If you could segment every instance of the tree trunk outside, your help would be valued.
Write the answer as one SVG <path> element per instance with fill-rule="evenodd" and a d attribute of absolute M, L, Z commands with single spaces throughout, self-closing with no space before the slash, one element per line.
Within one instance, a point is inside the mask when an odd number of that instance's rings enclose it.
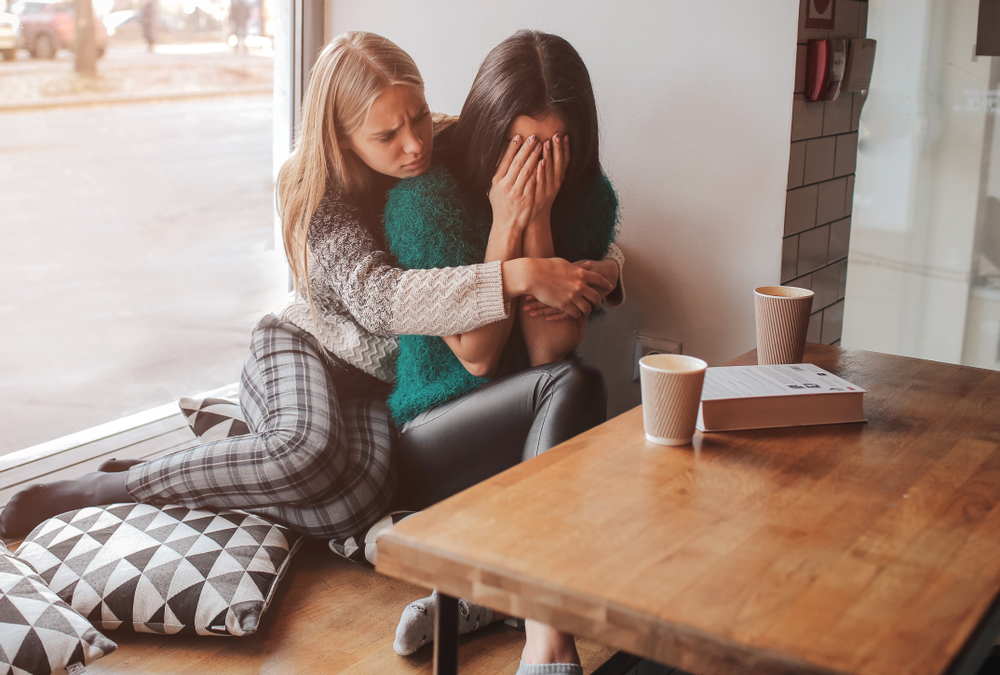
<path fill-rule="evenodd" d="M 92 0 L 76 0 L 76 54 L 75 69 L 78 74 L 89 77 L 97 77 L 96 62 L 97 61 Z"/>

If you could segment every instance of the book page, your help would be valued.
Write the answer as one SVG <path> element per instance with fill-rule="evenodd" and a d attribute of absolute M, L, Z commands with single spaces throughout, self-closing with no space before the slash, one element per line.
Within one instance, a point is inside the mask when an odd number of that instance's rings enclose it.
<path fill-rule="evenodd" d="M 741 398 L 764 396 L 787 396 L 807 394 L 822 394 L 838 392 L 864 392 L 865 390 L 842 379 L 812 364 L 785 364 L 787 365 L 710 367 L 706 371 L 701 400 Z"/>

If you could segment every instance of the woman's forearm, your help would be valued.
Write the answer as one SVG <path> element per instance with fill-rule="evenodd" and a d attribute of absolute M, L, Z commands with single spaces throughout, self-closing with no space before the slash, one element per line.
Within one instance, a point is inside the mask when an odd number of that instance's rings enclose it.
<path fill-rule="evenodd" d="M 509 312 L 507 318 L 464 333 L 445 337 L 445 342 L 470 374 L 480 377 L 490 376 L 495 372 L 514 321 L 515 313 Z M 517 228 L 504 223 L 494 222 L 491 231 L 484 262 L 500 261 L 505 262 L 522 257 L 522 232 Z"/>
<path fill-rule="evenodd" d="M 584 336 L 588 320 L 586 316 L 573 320 L 550 322 L 543 316 L 533 317 L 523 309 L 523 299 L 518 299 L 519 323 L 526 345 L 531 365 L 536 366 L 564 359 L 567 354 L 578 346 Z M 523 239 L 523 255 L 529 258 L 550 258 L 554 256 L 554 247 L 549 223 L 547 219 L 539 219 L 530 224 L 525 231 Z"/>

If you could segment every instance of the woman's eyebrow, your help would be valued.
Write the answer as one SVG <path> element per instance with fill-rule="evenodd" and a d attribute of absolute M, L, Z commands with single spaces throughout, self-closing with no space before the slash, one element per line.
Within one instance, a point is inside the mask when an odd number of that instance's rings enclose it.
<path fill-rule="evenodd" d="M 404 126 L 401 124 L 394 127 L 387 129 L 376 131 L 371 134 L 373 137 L 386 136 L 390 135 L 396 132 Z"/>

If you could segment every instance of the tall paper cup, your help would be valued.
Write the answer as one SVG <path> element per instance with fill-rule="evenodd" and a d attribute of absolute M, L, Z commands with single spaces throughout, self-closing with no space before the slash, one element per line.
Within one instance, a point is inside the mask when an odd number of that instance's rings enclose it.
<path fill-rule="evenodd" d="M 758 364 L 763 365 L 801 363 L 803 358 L 806 338 L 814 293 L 807 289 L 779 286 L 758 287 L 754 291 L 758 360 Z"/>
<path fill-rule="evenodd" d="M 685 445 L 691 443 L 694 433 L 707 363 L 694 357 L 679 355 L 656 354 L 643 357 L 640 361 L 640 370 L 644 429 L 647 440 L 664 445 Z"/>

